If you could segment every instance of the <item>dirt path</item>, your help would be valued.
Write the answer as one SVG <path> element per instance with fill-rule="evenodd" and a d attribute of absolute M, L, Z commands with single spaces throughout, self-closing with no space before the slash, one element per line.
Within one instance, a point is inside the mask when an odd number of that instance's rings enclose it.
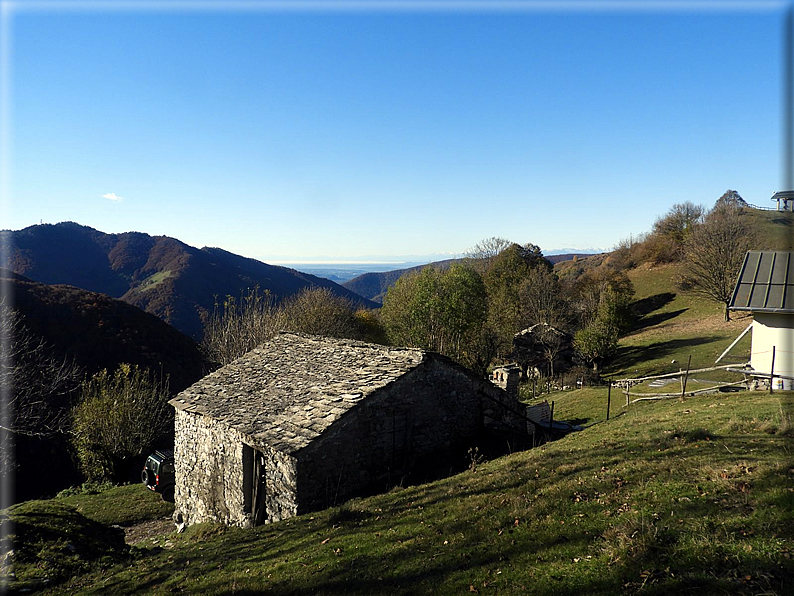
<path fill-rule="evenodd" d="M 173 521 L 170 516 L 164 518 L 142 522 L 138 524 L 124 528 L 125 536 L 125 542 L 130 545 L 135 545 L 147 539 L 165 536 L 175 531 L 175 526 Z"/>

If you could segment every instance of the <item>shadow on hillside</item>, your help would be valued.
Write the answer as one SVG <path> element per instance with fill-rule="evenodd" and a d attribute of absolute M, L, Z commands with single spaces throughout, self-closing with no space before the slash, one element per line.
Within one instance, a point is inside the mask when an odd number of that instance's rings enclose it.
<path fill-rule="evenodd" d="M 640 363 L 665 357 L 678 352 L 683 349 L 712 342 L 718 340 L 719 336 L 710 335 L 696 338 L 678 339 L 659 342 L 646 346 L 624 346 L 619 348 L 613 362 L 612 366 L 624 370 Z"/>
<path fill-rule="evenodd" d="M 641 299 L 632 303 L 631 309 L 636 318 L 636 320 L 632 327 L 631 331 L 636 332 L 661 323 L 674 318 L 686 311 L 688 309 L 680 309 L 675 311 L 659 313 L 650 315 L 672 302 L 675 298 L 677 294 L 670 292 L 664 292 Z"/>
<path fill-rule="evenodd" d="M 668 304 L 677 296 L 671 292 L 664 292 L 662 293 L 653 295 L 636 301 L 631 304 L 631 308 L 633 312 L 638 318 L 643 317 L 659 309 Z"/>
<path fill-rule="evenodd" d="M 687 311 L 689 309 L 686 308 L 668 312 L 660 313 L 643 318 L 635 322 L 632 328 L 632 332 L 636 332 L 659 324 L 666 321 L 674 318 Z"/>

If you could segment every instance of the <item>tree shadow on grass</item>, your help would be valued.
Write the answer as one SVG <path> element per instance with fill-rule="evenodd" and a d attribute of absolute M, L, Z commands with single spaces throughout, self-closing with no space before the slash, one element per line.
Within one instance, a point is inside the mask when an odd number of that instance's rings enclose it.
<path fill-rule="evenodd" d="M 720 336 L 711 335 L 695 338 L 677 339 L 659 342 L 646 346 L 623 346 L 619 348 L 611 366 L 616 369 L 624 370 L 644 362 L 661 358 L 674 354 L 686 348 L 708 343 L 718 340 Z"/>
<path fill-rule="evenodd" d="M 632 332 L 636 332 L 659 324 L 666 321 L 674 318 L 687 311 L 689 309 L 686 308 L 673 311 L 666 312 L 644 317 L 636 321 L 632 328 Z"/>
<path fill-rule="evenodd" d="M 631 305 L 632 312 L 638 317 L 644 317 L 668 304 L 677 296 L 671 292 L 664 292 L 647 297 L 633 302 Z"/>
<path fill-rule="evenodd" d="M 642 299 L 632 303 L 631 309 L 636 318 L 631 330 L 634 332 L 656 325 L 668 320 L 677 317 L 688 309 L 681 309 L 673 311 L 651 314 L 667 305 L 675 299 L 676 295 L 670 291 L 657 294 Z"/>

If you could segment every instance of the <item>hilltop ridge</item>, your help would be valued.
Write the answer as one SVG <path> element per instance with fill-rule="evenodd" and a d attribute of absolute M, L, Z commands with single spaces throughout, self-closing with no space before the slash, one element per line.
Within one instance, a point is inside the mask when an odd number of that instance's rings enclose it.
<path fill-rule="evenodd" d="M 213 310 L 216 301 L 228 295 L 237 296 L 247 289 L 256 286 L 280 299 L 297 293 L 306 287 L 324 287 L 360 306 L 372 308 L 378 305 L 331 281 L 284 267 L 270 265 L 217 248 L 207 247 L 197 249 L 169 236 L 153 236 L 139 232 L 109 234 L 72 222 L 30 226 L 19 231 L 0 231 L 0 241 L 8 245 L 8 262 L 0 265 L 14 272 L 44 284 L 66 284 L 118 298 L 159 317 L 189 336 L 200 340 L 204 318 Z"/>

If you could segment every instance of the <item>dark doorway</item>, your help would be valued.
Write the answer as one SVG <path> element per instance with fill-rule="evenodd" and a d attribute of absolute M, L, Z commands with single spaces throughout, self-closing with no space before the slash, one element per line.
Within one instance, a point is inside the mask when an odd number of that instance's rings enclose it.
<path fill-rule="evenodd" d="M 266 516 L 265 506 L 266 486 L 266 469 L 264 455 L 250 446 L 243 444 L 243 478 L 244 512 L 251 515 L 252 524 L 256 526 L 264 523 Z"/>

